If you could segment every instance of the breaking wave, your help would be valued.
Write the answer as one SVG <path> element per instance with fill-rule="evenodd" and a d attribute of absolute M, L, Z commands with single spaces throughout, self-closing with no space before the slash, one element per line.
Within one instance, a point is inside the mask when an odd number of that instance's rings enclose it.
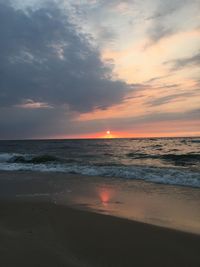
<path fill-rule="evenodd" d="M 79 174 L 92 176 L 115 177 L 127 179 L 138 179 L 158 183 L 166 184 L 187 186 L 196 187 L 200 187 L 200 177 L 199 172 L 185 169 L 171 168 L 160 167 L 134 166 L 128 166 L 116 164 L 78 164 L 75 160 L 71 159 L 64 159 L 48 155 L 41 155 L 37 156 L 31 155 L 26 155 L 10 153 L 2 153 L 0 156 L 0 170 L 9 171 L 28 171 L 51 172 L 59 172 Z M 165 156 L 167 160 L 178 160 L 185 160 L 189 157 L 199 160 L 199 154 L 183 155 L 175 155 L 169 154 Z"/>
<path fill-rule="evenodd" d="M 23 154 L 7 153 L 4 153 L 0 154 L 0 163 L 6 162 L 9 163 L 27 163 L 38 164 L 52 162 L 58 162 L 62 160 L 54 156 L 48 155 L 41 155 L 35 156 L 27 154 L 21 155 Z"/>

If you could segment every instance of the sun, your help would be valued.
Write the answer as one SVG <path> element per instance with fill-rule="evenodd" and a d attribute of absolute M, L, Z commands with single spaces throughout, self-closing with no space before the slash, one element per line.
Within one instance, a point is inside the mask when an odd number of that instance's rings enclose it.
<path fill-rule="evenodd" d="M 111 138 L 115 138 L 115 136 L 110 130 L 106 130 L 104 135 L 102 135 L 102 138 L 111 139 Z"/>

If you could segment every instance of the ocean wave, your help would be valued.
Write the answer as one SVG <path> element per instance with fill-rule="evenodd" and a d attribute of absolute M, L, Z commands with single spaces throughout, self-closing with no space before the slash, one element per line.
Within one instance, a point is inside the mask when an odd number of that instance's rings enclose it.
<path fill-rule="evenodd" d="M 139 153 L 131 152 L 127 154 L 127 157 L 129 157 L 133 159 L 140 159 L 151 158 L 151 159 L 155 158 L 159 158 L 161 156 L 157 155 L 152 155 L 143 153 Z"/>
<path fill-rule="evenodd" d="M 189 140 L 189 142 L 194 143 L 200 143 L 200 139 L 192 139 L 194 140 Z"/>
<path fill-rule="evenodd" d="M 40 155 L 25 154 L 9 153 L 0 153 L 0 163 L 4 163 L 13 164 L 17 163 L 26 164 L 36 164 L 34 165 L 43 164 L 47 164 L 52 163 L 56 164 L 63 163 L 81 163 L 81 159 L 79 158 L 64 158 L 58 157 L 51 155 L 46 154 Z"/>
<path fill-rule="evenodd" d="M 162 155 L 161 158 L 166 160 L 181 161 L 190 161 L 194 160 L 196 161 L 200 161 L 200 154 L 194 153 L 190 153 L 186 154 L 170 154 Z"/>
<path fill-rule="evenodd" d="M 3 162 L 7 162 L 13 158 L 14 157 L 16 157 L 20 155 L 21 154 L 11 153 L 0 153 L 0 163 Z"/>
<path fill-rule="evenodd" d="M 199 172 L 192 171 L 186 170 L 181 170 L 174 168 L 169 168 L 137 166 L 98 166 L 90 165 L 68 164 L 52 164 L 54 163 L 46 164 L 39 164 L 25 163 L 27 164 L 19 163 L 0 163 L 0 170 L 9 171 L 28 171 L 51 172 L 60 172 L 78 174 L 93 176 L 112 177 L 120 178 L 125 179 L 136 179 L 143 180 L 156 183 L 187 186 L 200 188 L 200 177 Z"/>
<path fill-rule="evenodd" d="M 0 162 L 3 163 L 24 163 L 24 164 L 28 163 L 37 164 L 53 162 L 60 162 L 64 161 L 60 158 L 50 155 L 46 154 L 42 155 L 21 154 L 13 153 L 1 153 L 0 156 Z M 72 162 L 70 161 L 72 160 L 68 159 L 69 162 Z"/>
<path fill-rule="evenodd" d="M 32 164 L 59 163 L 75 163 L 80 164 L 84 163 L 87 164 L 91 160 L 95 163 L 97 159 L 97 165 L 101 166 L 112 165 L 116 165 L 123 166 L 123 164 L 120 160 L 120 154 L 117 159 L 112 160 L 113 154 L 107 152 L 102 154 L 106 157 L 104 158 L 99 155 L 98 157 L 94 154 L 89 153 L 73 155 L 70 158 L 70 154 L 62 157 L 55 156 L 51 154 L 28 154 L 6 153 L 0 153 L 0 163 L 15 163 Z M 185 167 L 196 166 L 200 163 L 200 153 L 194 153 L 178 154 L 174 153 L 164 154 L 151 154 L 136 152 L 128 152 L 125 156 L 131 159 L 136 160 L 142 160 L 142 161 L 147 159 L 158 160 L 161 162 L 165 162 L 166 161 L 170 163 L 175 166 L 181 166 Z"/>
<path fill-rule="evenodd" d="M 127 154 L 127 157 L 129 157 L 133 159 L 158 159 L 168 161 L 172 161 L 176 163 L 178 166 L 178 164 L 182 165 L 186 165 L 188 164 L 200 162 L 200 154 L 196 153 L 178 154 L 161 154 L 163 155 L 158 154 L 154 154 L 136 153 L 132 152 Z"/>
<path fill-rule="evenodd" d="M 43 163 L 54 162 L 59 161 L 59 159 L 57 157 L 48 155 L 34 156 L 30 157 L 32 156 L 21 156 L 17 155 L 19 156 L 14 156 L 11 158 L 9 160 L 10 163 L 28 163 L 39 164 Z"/>

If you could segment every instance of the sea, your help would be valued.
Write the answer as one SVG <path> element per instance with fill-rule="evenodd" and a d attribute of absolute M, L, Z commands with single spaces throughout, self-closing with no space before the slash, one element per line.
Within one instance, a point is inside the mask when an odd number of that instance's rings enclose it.
<path fill-rule="evenodd" d="M 107 177 L 113 177 L 121 179 L 143 180 L 147 182 L 165 184 L 186 186 L 200 188 L 200 137 L 190 138 L 182 138 L 151 138 L 139 139 L 135 138 L 115 139 L 87 139 L 65 140 L 37 140 L 5 141 L 0 141 L 0 171 L 8 171 L 13 172 L 20 171 L 43 172 L 59 173 L 78 174 L 90 176 Z"/>

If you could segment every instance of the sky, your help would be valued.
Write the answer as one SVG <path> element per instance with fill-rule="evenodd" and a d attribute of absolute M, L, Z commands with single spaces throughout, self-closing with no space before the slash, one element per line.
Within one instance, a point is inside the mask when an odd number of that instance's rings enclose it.
<path fill-rule="evenodd" d="M 200 136 L 200 0 L 81 0 L 0 0 L 0 139 L 79 138 L 179 136 Z"/>

